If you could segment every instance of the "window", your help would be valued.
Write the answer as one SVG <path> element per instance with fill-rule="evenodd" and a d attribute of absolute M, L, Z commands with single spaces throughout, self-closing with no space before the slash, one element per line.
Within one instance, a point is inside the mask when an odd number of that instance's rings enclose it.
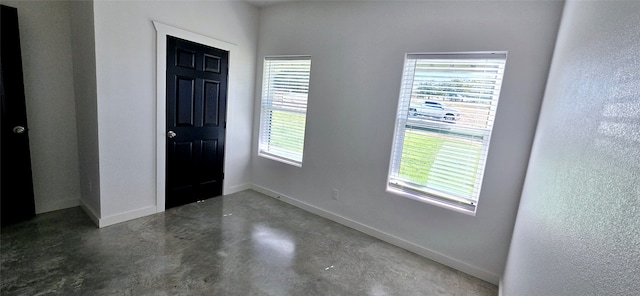
<path fill-rule="evenodd" d="M 262 87 L 261 114 L 259 136 L 259 155 L 265 157 L 300 167 L 302 166 L 307 106 L 311 61 L 309 56 L 289 56 L 285 57 L 266 57 L 264 61 L 263 83 Z"/>
<path fill-rule="evenodd" d="M 392 193 L 470 214 L 475 214 L 481 187 L 506 59 L 506 52 L 483 53 L 407 54 L 405 58 L 388 180 L 387 190 Z"/>

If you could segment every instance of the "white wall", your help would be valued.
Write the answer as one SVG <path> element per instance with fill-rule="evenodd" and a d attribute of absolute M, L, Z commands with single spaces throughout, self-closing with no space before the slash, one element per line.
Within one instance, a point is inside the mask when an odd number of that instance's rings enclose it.
<path fill-rule="evenodd" d="M 252 143 L 252 179 L 256 189 L 276 195 L 288 201 L 397 244 L 461 270 L 495 283 L 502 273 L 508 249 L 539 109 L 562 8 L 560 2 L 492 2 L 431 1 L 427 2 L 346 2 L 287 3 L 261 9 L 258 54 L 259 62 L 266 55 L 307 54 L 312 55 L 312 63 L 304 161 L 303 168 L 298 168 L 266 159 L 257 156 L 257 142 Z M 474 217 L 386 193 L 385 189 L 404 54 L 408 52 L 483 51 L 489 50 L 509 50 L 506 72 L 478 212 Z M 260 106 L 261 61 L 258 66 L 255 105 Z M 254 113 L 254 139 L 257 138 L 259 111 L 257 107 Z M 338 202 L 331 199 L 332 187 L 340 191 Z"/>
<path fill-rule="evenodd" d="M 640 68 L 640 2 L 625 1 L 569 1 L 565 8 L 526 180 L 501 289 L 504 295 L 640 295 L 640 208 L 638 204 L 640 193 Z"/>
<path fill-rule="evenodd" d="M 228 100 L 228 112 L 225 165 L 225 193 L 231 188 L 246 187 L 249 182 L 250 155 L 257 32 L 258 9 L 244 2 L 202 1 L 163 1 L 99 1 L 94 4 L 98 116 L 100 161 L 101 219 L 115 221 L 155 212 L 156 198 L 156 84 L 156 49 L 155 32 L 152 20 L 237 45 L 238 50 L 232 54 L 230 63 L 239 79 L 229 83 L 236 87 L 235 97 Z"/>
<path fill-rule="evenodd" d="M 99 156 L 98 137 L 98 116 L 96 90 L 96 62 L 93 1 L 88 1 L 70 1 L 71 39 L 71 45 L 73 60 L 73 70 L 77 129 L 79 168 L 80 173 L 79 180 L 82 194 L 80 203 L 90 217 L 97 223 L 100 216 L 101 205 L 100 198 Z"/>
<path fill-rule="evenodd" d="M 3 1 L 2 4 L 17 8 L 18 12 L 26 103 L 29 127 L 29 133 L 36 214 L 75 206 L 79 204 L 80 193 L 74 96 L 70 30 L 69 7 L 68 2 Z"/>

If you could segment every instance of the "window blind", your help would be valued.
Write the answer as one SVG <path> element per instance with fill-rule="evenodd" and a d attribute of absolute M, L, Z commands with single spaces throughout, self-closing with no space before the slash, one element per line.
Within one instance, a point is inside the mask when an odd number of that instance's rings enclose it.
<path fill-rule="evenodd" d="M 309 56 L 289 56 L 285 57 L 266 57 L 264 62 L 259 139 L 259 155 L 298 166 L 302 165 L 309 84 L 311 61 Z"/>
<path fill-rule="evenodd" d="M 388 190 L 401 195 L 473 214 L 478 202 L 502 81 L 506 60 L 506 52 L 477 53 L 407 54 L 405 59 L 388 180 Z"/>

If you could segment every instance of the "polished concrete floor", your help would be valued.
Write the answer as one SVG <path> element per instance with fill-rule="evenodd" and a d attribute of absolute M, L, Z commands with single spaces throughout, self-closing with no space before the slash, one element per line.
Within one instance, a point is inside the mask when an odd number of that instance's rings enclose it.
<path fill-rule="evenodd" d="M 338 224 L 253 191 L 242 192 L 171 209 L 166 212 L 98 229 L 78 207 L 39 215 L 33 220 L 2 228 L 0 239 L 1 265 L 0 275 L 1 283 L 0 295 L 296 295 L 496 295 L 498 287 Z"/>

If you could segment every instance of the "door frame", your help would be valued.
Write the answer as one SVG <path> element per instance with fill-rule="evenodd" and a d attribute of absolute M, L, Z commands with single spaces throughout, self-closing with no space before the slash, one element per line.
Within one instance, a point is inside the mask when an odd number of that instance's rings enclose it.
<path fill-rule="evenodd" d="M 228 66 L 229 70 L 227 85 L 227 108 L 226 113 L 229 114 L 229 101 L 235 100 L 235 72 L 232 66 L 233 61 L 232 56 L 237 47 L 237 45 L 193 32 L 185 30 L 155 21 L 152 22 L 156 31 L 156 102 L 157 106 L 156 123 L 156 212 L 161 212 L 165 211 L 166 186 L 166 137 L 165 133 L 166 127 L 166 72 L 167 36 L 171 36 L 183 39 L 208 46 L 224 50 L 229 52 L 229 62 Z M 224 152 L 223 171 L 226 171 L 227 143 L 225 143 Z M 223 195 L 226 194 L 225 181 L 224 179 L 222 185 Z"/>

